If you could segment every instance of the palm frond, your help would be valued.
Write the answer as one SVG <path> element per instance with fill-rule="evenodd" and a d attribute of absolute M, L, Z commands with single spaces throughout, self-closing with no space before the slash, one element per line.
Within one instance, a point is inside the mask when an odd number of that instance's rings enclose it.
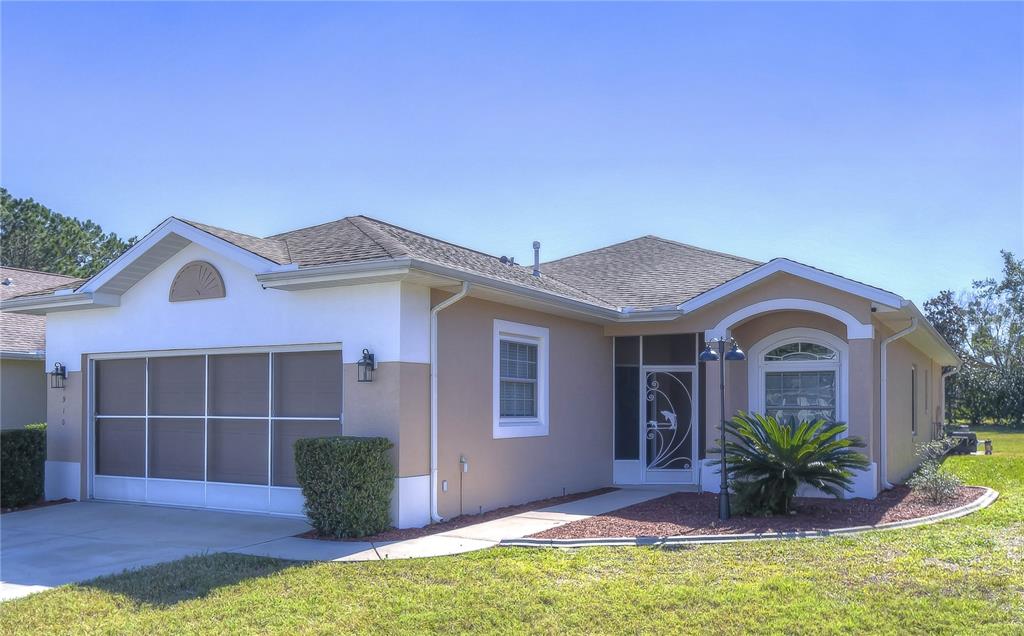
<path fill-rule="evenodd" d="M 852 436 L 843 437 L 848 428 L 845 424 L 832 422 L 822 419 L 798 422 L 779 422 L 775 418 L 755 413 L 740 412 L 730 421 L 723 423 L 727 434 L 724 450 L 730 481 L 757 482 L 757 487 L 743 488 L 744 492 L 756 495 L 765 501 L 782 501 L 785 510 L 800 484 L 808 484 L 829 495 L 841 497 L 843 493 L 852 491 L 855 471 L 866 469 L 870 464 L 869 459 L 855 449 L 866 446 L 860 438 Z M 720 465 L 722 460 L 715 460 L 714 464 Z"/>

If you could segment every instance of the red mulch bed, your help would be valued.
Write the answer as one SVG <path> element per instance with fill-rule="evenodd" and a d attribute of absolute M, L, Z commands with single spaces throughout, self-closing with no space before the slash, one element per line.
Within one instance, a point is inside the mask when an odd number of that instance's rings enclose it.
<path fill-rule="evenodd" d="M 799 498 L 794 499 L 795 515 L 770 517 L 736 517 L 724 522 L 718 521 L 718 500 L 716 494 L 676 493 L 531 535 L 535 538 L 566 539 L 613 537 L 659 537 L 689 535 L 796 532 L 870 525 L 919 518 L 961 506 L 975 500 L 985 492 L 983 488 L 963 486 L 952 501 L 939 505 L 932 504 L 905 486 L 898 486 L 892 490 L 884 491 L 874 500 L 863 499 Z"/>
<path fill-rule="evenodd" d="M 4 514 L 45 507 L 73 502 L 76 500 L 66 498 L 55 500 L 40 500 L 34 503 L 28 504 L 18 507 L 0 508 L 0 514 Z"/>
<path fill-rule="evenodd" d="M 489 521 L 541 508 L 545 508 L 615 491 L 618 488 L 602 488 L 595 490 L 538 500 L 524 504 L 504 507 L 479 514 L 462 515 L 420 528 L 398 529 L 394 528 L 375 535 L 356 538 L 337 538 L 319 535 L 315 529 L 296 535 L 297 537 L 332 541 L 388 542 L 411 539 L 447 531 L 475 524 Z"/>

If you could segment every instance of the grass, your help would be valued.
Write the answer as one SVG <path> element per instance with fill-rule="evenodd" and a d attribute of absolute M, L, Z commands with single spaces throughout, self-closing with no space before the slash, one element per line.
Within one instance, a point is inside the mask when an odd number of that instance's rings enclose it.
<path fill-rule="evenodd" d="M 49 591 L 0 605 L 0 633 L 48 634 L 139 633 L 353 633 L 492 632 L 496 633 L 909 634 L 921 633 L 1024 634 L 1024 433 L 991 432 L 996 454 L 949 458 L 946 465 L 970 483 L 994 487 L 1002 493 L 995 505 L 965 518 L 914 529 L 871 533 L 850 538 L 705 546 L 673 551 L 630 548 L 563 551 L 506 548 L 425 560 L 339 564 L 298 564 L 262 558 L 220 554 L 201 556 Z"/>

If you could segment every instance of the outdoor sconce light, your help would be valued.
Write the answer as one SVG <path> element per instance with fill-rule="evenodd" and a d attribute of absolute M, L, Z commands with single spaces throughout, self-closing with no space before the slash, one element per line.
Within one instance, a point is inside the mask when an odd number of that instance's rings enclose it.
<path fill-rule="evenodd" d="M 725 454 L 725 406 L 724 363 L 719 366 L 720 376 L 720 393 L 721 415 L 723 419 L 720 444 L 722 451 L 720 471 L 721 471 L 721 478 L 719 500 L 719 520 L 728 520 L 731 515 L 727 479 L 727 468 Z M 741 361 L 747 358 L 734 339 L 716 338 L 707 342 L 704 349 L 698 357 L 701 362 L 716 362 L 724 358 L 725 361 Z M 717 352 L 711 348 L 712 343 L 717 345 Z M 725 347 L 728 341 L 730 348 L 726 352 Z"/>
<path fill-rule="evenodd" d="M 372 382 L 376 365 L 374 354 L 370 353 L 367 348 L 362 350 L 362 357 L 357 363 L 358 376 L 357 376 L 358 382 Z"/>
<path fill-rule="evenodd" d="M 50 387 L 63 389 L 65 386 L 67 375 L 66 367 L 60 362 L 55 363 L 52 371 L 48 373 L 50 380 Z"/>

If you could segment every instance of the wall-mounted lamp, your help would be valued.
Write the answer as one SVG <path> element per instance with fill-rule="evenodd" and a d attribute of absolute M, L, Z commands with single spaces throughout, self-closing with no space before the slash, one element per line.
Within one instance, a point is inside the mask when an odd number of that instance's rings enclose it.
<path fill-rule="evenodd" d="M 67 375 L 66 367 L 60 362 L 55 363 L 52 371 L 48 373 L 50 380 L 50 387 L 63 389 L 65 386 Z"/>
<path fill-rule="evenodd" d="M 362 350 L 362 357 L 357 363 L 357 376 L 358 382 L 372 382 L 376 365 L 374 354 L 370 353 L 367 348 Z"/>

